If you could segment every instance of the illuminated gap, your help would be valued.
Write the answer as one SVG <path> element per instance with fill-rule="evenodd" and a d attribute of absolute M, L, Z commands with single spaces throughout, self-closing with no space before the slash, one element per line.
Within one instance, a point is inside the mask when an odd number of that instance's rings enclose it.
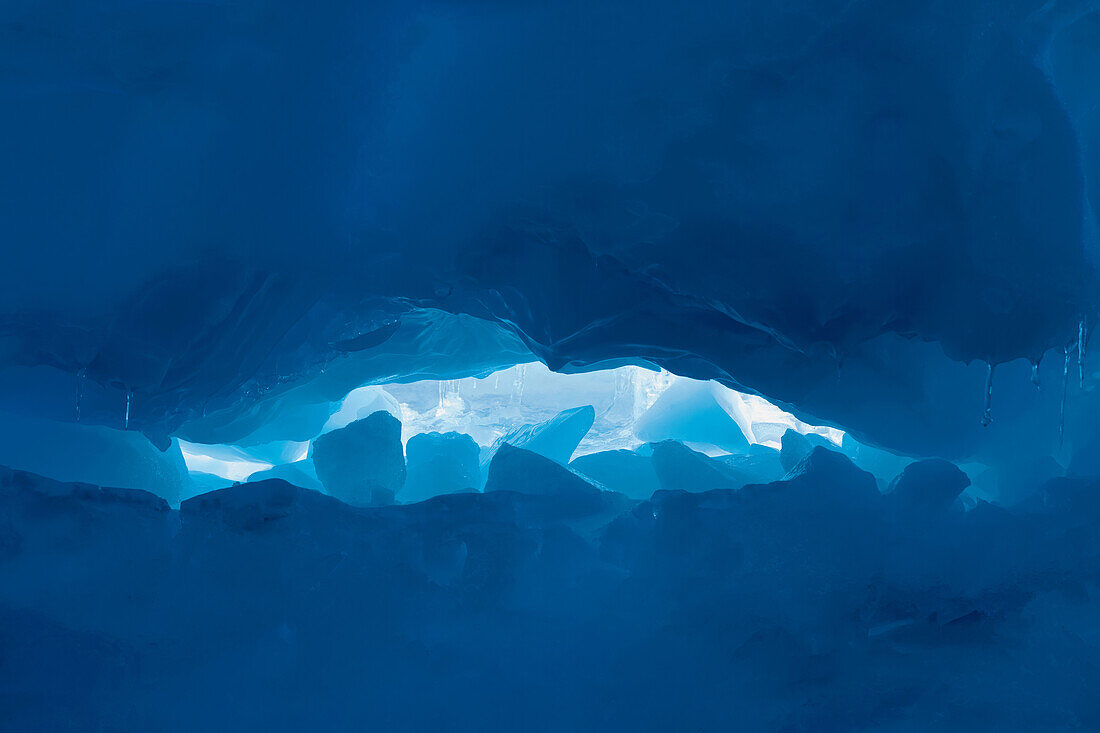
<path fill-rule="evenodd" d="M 179 439 L 181 451 L 189 473 L 208 474 L 232 481 L 244 481 L 253 473 L 274 467 L 272 463 L 258 460 L 250 456 L 238 447 L 227 445 L 210 445 L 190 443 Z"/>
<path fill-rule="evenodd" d="M 596 410 L 596 422 L 578 447 L 574 457 L 606 450 L 633 449 L 650 440 L 678 439 L 713 456 L 731 453 L 717 440 L 706 440 L 706 425 L 699 425 L 695 436 L 676 435 L 676 431 L 647 431 L 637 429 L 653 419 L 651 411 L 662 396 L 682 397 L 685 404 L 678 421 L 690 428 L 693 410 L 721 409 L 740 426 L 746 442 L 779 448 L 782 434 L 790 427 L 803 434 L 816 433 L 839 446 L 844 434 L 842 430 L 806 424 L 761 397 L 740 393 L 718 384 L 632 366 L 575 374 L 556 373 L 537 362 L 503 369 L 486 377 L 373 386 L 344 403 L 370 400 L 379 407 L 378 390 L 398 404 L 390 409 L 401 421 L 403 442 L 419 433 L 455 431 L 471 435 L 479 445 L 488 446 L 518 427 L 551 419 L 562 410 L 591 404 Z M 677 405 L 660 405 L 665 411 L 676 412 Z M 354 419 L 345 408 L 341 421 Z M 697 414 L 700 421 L 708 416 Z"/>
<path fill-rule="evenodd" d="M 737 452 L 738 445 L 757 444 L 779 449 L 781 436 L 788 428 L 804 434 L 815 433 L 840 446 L 844 433 L 834 428 L 813 426 L 803 422 L 760 397 L 737 392 L 714 382 L 706 382 L 633 366 L 575 374 L 555 373 L 539 362 L 502 369 L 486 377 L 365 386 L 352 391 L 344 400 L 331 404 L 331 416 L 320 433 L 331 431 L 378 410 L 386 410 L 402 421 L 402 442 L 424 431 L 468 433 L 483 449 L 519 427 L 549 420 L 562 410 L 590 404 L 595 408 L 596 421 L 575 452 L 574 457 L 607 450 L 634 449 L 646 442 L 673 439 L 713 456 Z M 189 471 L 238 482 L 280 463 L 299 461 L 307 456 L 310 443 L 289 443 L 283 461 L 268 454 L 258 456 L 255 449 L 224 445 L 203 445 L 179 441 Z"/>

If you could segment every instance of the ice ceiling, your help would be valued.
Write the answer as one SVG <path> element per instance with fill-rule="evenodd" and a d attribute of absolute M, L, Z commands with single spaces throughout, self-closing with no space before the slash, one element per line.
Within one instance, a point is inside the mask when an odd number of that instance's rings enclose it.
<path fill-rule="evenodd" d="M 1065 462 L 1094 438 L 1087 418 L 1097 407 L 1087 338 L 1096 313 L 1096 230 L 1100 21 L 1095 2 L 827 2 L 747 3 L 561 2 L 400 2 L 265 3 L 7 3 L 0 12 L 0 93 L 13 110 L 0 143 L 0 218 L 6 260 L 0 272 L 0 421 L 15 438 L 28 431 L 83 447 L 92 473 L 98 439 L 164 473 L 138 432 L 163 449 L 173 437 L 201 444 L 309 440 L 310 415 L 362 385 L 468 378 L 535 359 L 562 373 L 640 364 L 758 394 L 810 423 L 840 427 L 863 441 L 908 454 L 997 462 L 1021 442 Z M 983 425 L 988 380 L 992 383 L 991 425 Z"/>

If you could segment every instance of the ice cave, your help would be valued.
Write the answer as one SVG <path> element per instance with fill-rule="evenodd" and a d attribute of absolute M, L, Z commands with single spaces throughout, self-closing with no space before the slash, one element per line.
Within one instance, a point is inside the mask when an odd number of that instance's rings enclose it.
<path fill-rule="evenodd" d="M 7 0 L 0 12 L 0 456 L 0 731 L 744 731 L 749 732 L 1100 731 L 1100 338 L 1100 0 L 316 0 Z"/>

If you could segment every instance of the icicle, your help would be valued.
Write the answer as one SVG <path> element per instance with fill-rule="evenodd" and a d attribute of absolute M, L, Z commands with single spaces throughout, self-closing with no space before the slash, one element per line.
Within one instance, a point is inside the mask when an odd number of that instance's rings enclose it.
<path fill-rule="evenodd" d="M 86 373 L 86 369 L 80 369 L 76 375 L 76 393 L 75 416 L 77 422 L 81 422 L 83 389 L 83 381 Z"/>
<path fill-rule="evenodd" d="M 128 429 L 132 396 L 132 390 L 127 390 L 125 411 L 123 428 L 124 430 Z"/>
<path fill-rule="evenodd" d="M 1079 387 L 1084 388 L 1085 364 L 1085 346 L 1087 335 L 1086 323 L 1083 317 L 1079 321 L 1077 348 L 1078 354 Z"/>
<path fill-rule="evenodd" d="M 1064 349 L 1063 389 L 1060 406 L 1059 443 L 1059 447 L 1062 446 L 1064 437 L 1065 417 L 1066 400 L 1068 387 L 1068 379 L 1070 356 L 1070 349 L 1067 345 Z"/>
<path fill-rule="evenodd" d="M 517 365 L 517 376 L 514 385 L 515 399 L 517 403 L 522 404 L 525 384 L 526 372 L 527 368 L 526 364 Z"/>
<path fill-rule="evenodd" d="M 992 421 L 991 400 L 992 402 L 992 389 L 994 369 L 994 364 L 990 363 L 988 366 L 988 371 L 985 392 L 984 409 L 981 421 L 982 426 L 988 426 Z"/>

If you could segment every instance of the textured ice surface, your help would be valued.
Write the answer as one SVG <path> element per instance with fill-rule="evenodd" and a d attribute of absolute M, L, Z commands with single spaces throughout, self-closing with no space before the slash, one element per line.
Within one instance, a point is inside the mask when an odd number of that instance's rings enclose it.
<path fill-rule="evenodd" d="M 405 458 L 400 439 L 401 426 L 399 421 L 388 412 L 381 410 L 319 437 L 313 444 L 312 461 L 319 479 L 329 494 L 353 505 L 372 505 L 391 504 L 404 485 L 406 477 Z"/>

